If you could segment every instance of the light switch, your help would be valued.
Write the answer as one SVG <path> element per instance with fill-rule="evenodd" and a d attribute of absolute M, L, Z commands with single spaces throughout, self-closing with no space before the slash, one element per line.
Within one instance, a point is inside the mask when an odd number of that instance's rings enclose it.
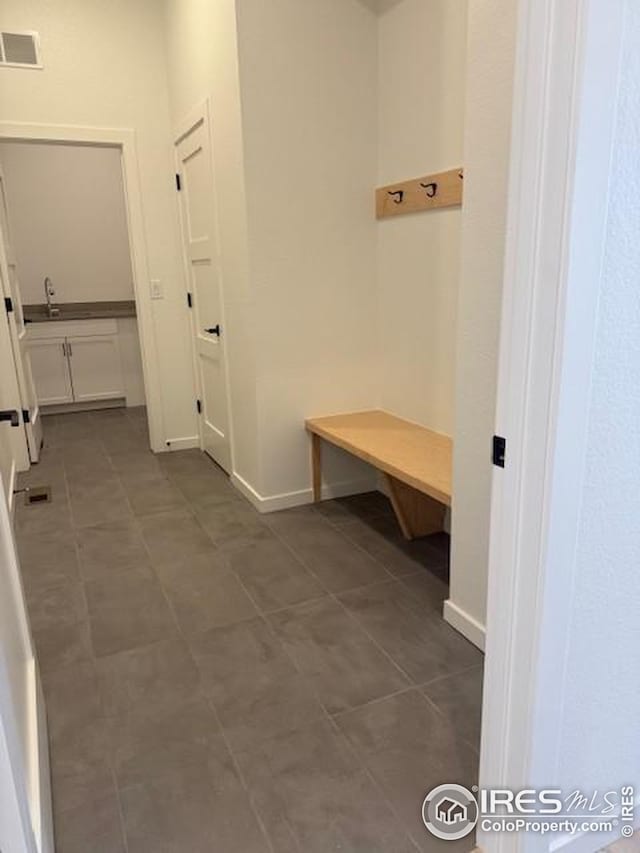
<path fill-rule="evenodd" d="M 152 279 L 150 282 L 151 299 L 157 300 L 158 299 L 163 299 L 163 289 L 161 280 L 156 279 Z"/>

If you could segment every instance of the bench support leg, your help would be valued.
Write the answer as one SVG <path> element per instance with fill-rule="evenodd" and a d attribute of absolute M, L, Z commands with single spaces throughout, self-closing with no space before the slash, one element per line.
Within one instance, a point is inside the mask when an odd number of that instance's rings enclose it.
<path fill-rule="evenodd" d="M 321 500 L 321 437 L 312 432 L 311 440 L 312 479 L 313 497 L 315 504 Z"/>
<path fill-rule="evenodd" d="M 446 509 L 444 505 L 389 475 L 385 474 L 391 502 L 404 536 L 409 540 L 444 530 L 444 520 Z"/>

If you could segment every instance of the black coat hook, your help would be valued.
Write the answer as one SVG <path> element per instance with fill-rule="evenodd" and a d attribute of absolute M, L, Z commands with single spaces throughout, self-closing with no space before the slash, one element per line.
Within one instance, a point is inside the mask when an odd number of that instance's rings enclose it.
<path fill-rule="evenodd" d="M 394 203 L 398 204 L 402 203 L 404 196 L 404 192 L 403 190 L 399 190 L 397 191 L 388 191 L 388 194 L 392 196 L 397 196 L 397 198 L 394 198 Z"/>
<path fill-rule="evenodd" d="M 424 188 L 428 197 L 432 198 L 436 196 L 438 188 L 438 184 L 434 182 L 425 184 L 421 183 L 420 182 L 420 186 Z"/>

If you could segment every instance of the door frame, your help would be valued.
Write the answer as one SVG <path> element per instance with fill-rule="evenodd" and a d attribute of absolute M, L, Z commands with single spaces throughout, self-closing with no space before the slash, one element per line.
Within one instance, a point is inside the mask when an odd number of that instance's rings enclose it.
<path fill-rule="evenodd" d="M 227 424 L 230 452 L 230 469 L 228 473 L 230 477 L 235 470 L 234 432 L 230 388 L 229 353 L 227 342 L 229 332 L 225 309 L 226 304 L 223 271 L 220 256 L 220 239 L 218 199 L 216 189 L 216 175 L 214 145 L 210 98 L 206 98 L 191 109 L 173 128 L 173 161 L 178 169 L 177 146 L 198 124 L 202 122 L 209 143 L 210 171 L 212 182 L 212 201 L 210 213 L 212 218 L 212 233 L 214 234 L 218 273 L 220 284 L 220 314 L 223 333 L 221 340 L 223 348 L 225 387 L 227 407 Z M 190 289 L 190 269 L 184 240 L 183 215 L 180 200 L 176 192 L 176 204 L 179 220 L 180 240 L 185 292 L 185 303 Z M 190 341 L 194 379 L 194 386 L 199 397 L 201 397 L 200 380 L 194 338 L 194 327 L 193 316 L 190 311 L 189 326 L 191 332 Z M 204 451 L 204 440 L 202 424 L 202 417 L 198 416 L 199 447 Z"/>
<path fill-rule="evenodd" d="M 624 0 L 519 0 L 516 66 L 496 424 L 496 434 L 506 437 L 506 468 L 494 468 L 492 498 L 485 680 L 479 787 L 550 787 L 557 781 L 563 703 L 564 673 L 569 647 L 568 613 L 572 604 L 598 301 L 607 222 L 609 186 L 624 20 Z M 539 853 L 551 850 L 593 850 L 609 841 L 596 835 L 553 838 L 539 835 L 493 834 L 478 830 L 478 843 L 486 853 Z"/>
<path fill-rule="evenodd" d="M 21 405 L 19 413 L 21 424 L 25 434 L 27 453 L 20 470 L 27 470 L 29 466 L 40 459 L 42 429 L 40 403 L 35 399 L 35 406 L 30 405 L 34 401 L 28 397 L 30 389 L 35 396 L 35 388 L 31 371 L 23 360 L 23 347 L 26 336 L 21 297 L 17 283 L 20 304 L 21 328 L 19 332 L 17 316 L 17 306 L 13 305 L 7 313 L 15 371 Z M 2 198 L 0 202 L 4 206 L 6 217 L 4 225 L 6 233 L 0 228 L 0 267 L 2 271 L 3 285 L 2 289 L 5 298 L 15 301 L 15 295 L 12 290 L 10 270 L 10 256 L 7 251 L 12 245 L 10 230 L 6 180 L 0 162 L 0 181 L 2 185 Z"/>
<path fill-rule="evenodd" d="M 149 274 L 142 194 L 140 185 L 136 133 L 133 129 L 0 122 L 0 141 L 52 143 L 62 143 L 117 148 L 121 153 L 122 174 L 131 263 L 141 354 L 151 449 L 156 452 L 166 451 L 163 425 L 161 380 L 158 363 L 151 296 L 149 288 Z"/>

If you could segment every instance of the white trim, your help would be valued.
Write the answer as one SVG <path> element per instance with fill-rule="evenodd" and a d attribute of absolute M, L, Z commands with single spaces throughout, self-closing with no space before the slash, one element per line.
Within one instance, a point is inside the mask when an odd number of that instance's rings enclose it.
<path fill-rule="evenodd" d="M 511 167 L 496 430 L 507 438 L 507 468 L 494 470 L 480 779 L 480 787 L 546 787 L 556 779 L 568 637 L 567 613 L 571 606 L 577 525 L 579 515 L 595 321 L 608 205 L 608 189 L 623 22 L 623 0 L 520 0 Z M 478 831 L 478 843 L 486 853 L 530 853 L 550 850 L 551 839 L 538 835 L 490 834 Z"/>
<path fill-rule="evenodd" d="M 160 452 L 166 451 L 171 452 L 196 448 L 200 449 L 200 437 L 196 435 L 194 436 L 171 438 L 167 439 L 164 447 L 160 448 Z"/>
<path fill-rule="evenodd" d="M 268 496 L 263 496 L 241 476 L 235 472 L 231 476 L 231 482 L 254 506 L 262 514 L 309 504 L 313 502 L 313 493 L 311 488 Z M 356 480 L 344 481 L 333 484 L 322 484 L 322 499 L 325 500 L 372 491 L 371 478 Z"/>
<path fill-rule="evenodd" d="M 5 61 L 4 58 L 6 51 L 3 37 L 1 48 L 2 59 L 0 59 L 0 68 L 13 68 L 22 69 L 43 70 L 40 34 L 36 31 L 32 30 L 2 29 L 0 32 L 2 37 L 6 34 L 11 35 L 26 35 L 32 37 L 36 55 L 37 63 L 22 63 Z"/>
<path fill-rule="evenodd" d="M 450 599 L 444 601 L 443 610 L 443 619 L 454 628 L 473 644 L 483 651 L 485 647 L 485 626 L 465 611 L 458 605 Z"/>
<path fill-rule="evenodd" d="M 165 450 L 161 383 L 151 297 L 148 285 L 149 276 L 142 196 L 140 185 L 135 130 L 129 129 L 0 122 L 0 140 L 52 142 L 118 147 L 122 153 L 123 184 L 130 246 L 134 291 L 137 309 L 137 315 L 151 447 L 156 452 Z"/>
<path fill-rule="evenodd" d="M 9 475 L 9 481 L 6 496 L 9 514 L 13 513 L 15 505 L 17 482 L 17 471 L 16 460 L 12 459 Z"/>

